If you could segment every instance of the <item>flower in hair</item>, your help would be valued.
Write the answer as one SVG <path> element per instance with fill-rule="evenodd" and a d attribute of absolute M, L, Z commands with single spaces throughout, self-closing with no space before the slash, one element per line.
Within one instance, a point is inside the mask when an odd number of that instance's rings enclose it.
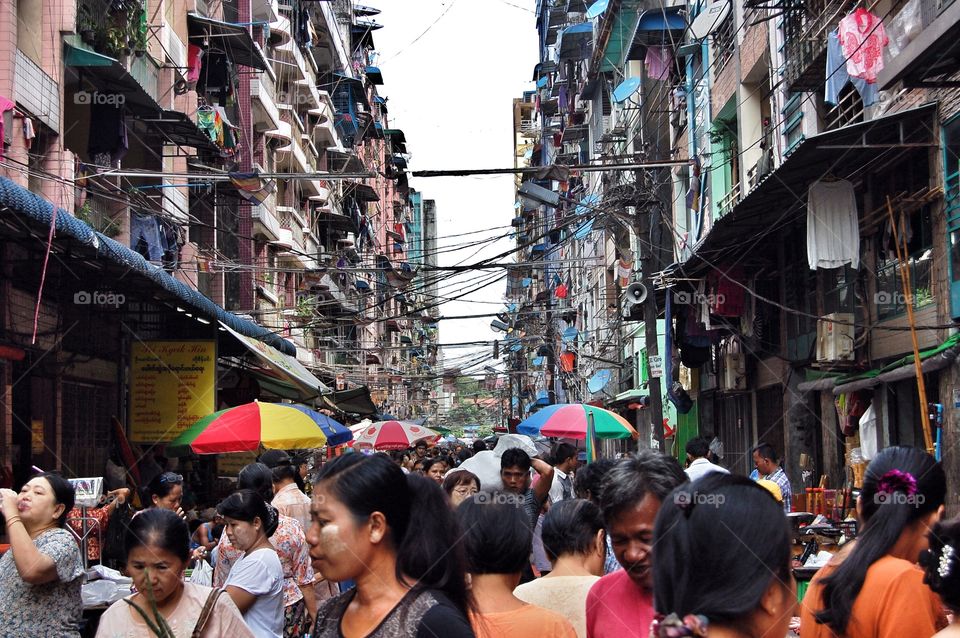
<path fill-rule="evenodd" d="M 894 469 L 883 474 L 878 483 L 877 492 L 881 494 L 892 494 L 898 492 L 902 492 L 908 496 L 912 496 L 916 494 L 918 490 L 916 480 L 912 474 Z"/>
<path fill-rule="evenodd" d="M 705 638 L 708 634 L 708 619 L 702 615 L 687 615 L 681 619 L 677 614 L 673 613 L 666 616 L 660 615 L 656 618 L 651 626 L 651 638 L 674 638 L 697 637 Z"/>
<path fill-rule="evenodd" d="M 938 574 L 942 580 L 946 578 L 951 574 L 951 560 L 955 557 L 956 552 L 953 546 L 946 543 L 943 547 L 938 566 Z"/>

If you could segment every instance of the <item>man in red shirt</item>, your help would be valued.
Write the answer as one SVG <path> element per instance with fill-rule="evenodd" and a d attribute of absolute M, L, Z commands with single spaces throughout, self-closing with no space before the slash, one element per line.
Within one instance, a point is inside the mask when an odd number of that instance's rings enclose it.
<path fill-rule="evenodd" d="M 656 516 L 664 499 L 687 478 L 679 464 L 674 458 L 649 450 L 642 450 L 634 457 L 618 461 L 603 479 L 600 502 L 607 532 L 610 536 L 614 554 L 623 569 L 603 577 L 591 588 L 586 601 L 587 637 L 592 638 L 647 638 L 654 615 L 651 551 L 654 545 L 653 533 Z"/>

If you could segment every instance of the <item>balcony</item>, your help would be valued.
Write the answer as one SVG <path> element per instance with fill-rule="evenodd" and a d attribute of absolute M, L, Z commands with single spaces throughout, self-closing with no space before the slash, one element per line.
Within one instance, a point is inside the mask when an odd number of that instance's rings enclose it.
<path fill-rule="evenodd" d="M 252 207 L 253 231 L 254 237 L 261 238 L 268 242 L 274 242 L 279 240 L 281 228 L 280 223 L 274 212 L 275 208 L 275 194 L 270 194 L 263 204 Z"/>
<path fill-rule="evenodd" d="M 297 82 L 303 81 L 307 81 L 310 77 L 307 71 L 306 63 L 298 45 L 295 40 L 291 40 L 274 48 L 276 59 L 280 66 L 278 70 L 278 76 L 288 81 L 291 86 L 295 86 Z M 295 103 L 292 90 L 285 100 L 280 100 L 291 104 Z"/>
<path fill-rule="evenodd" d="M 736 181 L 727 192 L 720 200 L 718 207 L 719 217 L 728 214 L 741 200 L 744 194 L 741 187 L 741 181 Z"/>
<path fill-rule="evenodd" d="M 827 38 L 828 32 L 836 26 L 845 13 L 844 9 L 848 3 L 843 0 L 809 0 L 786 12 L 783 17 L 784 53 L 785 61 L 784 76 L 787 89 L 791 91 L 822 91 L 825 83 L 825 73 Z"/>
<path fill-rule="evenodd" d="M 251 0 L 251 16 L 254 21 L 269 22 L 277 20 L 279 15 L 278 8 L 278 4 L 277 0 Z"/>
<path fill-rule="evenodd" d="M 280 128 L 281 122 L 280 114 L 274 98 L 275 90 L 272 82 L 266 73 L 257 74 L 251 82 L 251 92 L 254 129 L 260 132 L 274 130 Z"/>
<path fill-rule="evenodd" d="M 900 80 L 906 88 L 948 86 L 947 82 L 960 65 L 960 2 L 953 0 L 921 0 L 921 18 L 922 30 L 905 44 L 899 54 L 889 61 L 877 80 L 879 90 L 890 90 Z"/>
<path fill-rule="evenodd" d="M 270 24 L 270 37 L 271 43 L 275 46 L 283 46 L 292 40 L 292 26 L 289 18 L 281 15 L 278 19 Z"/>

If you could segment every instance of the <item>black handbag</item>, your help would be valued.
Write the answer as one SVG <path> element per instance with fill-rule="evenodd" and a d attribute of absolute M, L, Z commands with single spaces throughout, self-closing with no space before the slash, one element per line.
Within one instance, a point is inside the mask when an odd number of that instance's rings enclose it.
<path fill-rule="evenodd" d="M 129 504 L 125 502 L 117 505 L 109 517 L 106 531 L 102 538 L 101 551 L 101 560 L 106 566 L 117 569 L 125 563 L 124 546 L 124 540 L 127 528 L 134 515 L 133 510 Z"/>

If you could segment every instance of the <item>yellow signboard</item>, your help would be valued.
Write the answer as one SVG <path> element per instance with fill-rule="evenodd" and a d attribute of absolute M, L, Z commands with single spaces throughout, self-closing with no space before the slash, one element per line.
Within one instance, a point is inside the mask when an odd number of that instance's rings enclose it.
<path fill-rule="evenodd" d="M 235 453 L 221 454 L 217 456 L 217 475 L 221 477 L 237 477 L 241 469 L 247 465 L 256 461 L 257 456 L 257 452 L 241 452 Z"/>
<path fill-rule="evenodd" d="M 144 341 L 132 343 L 130 390 L 130 441 L 142 443 L 153 443 L 170 441 L 199 419 L 215 411 L 216 377 L 216 341 Z"/>

